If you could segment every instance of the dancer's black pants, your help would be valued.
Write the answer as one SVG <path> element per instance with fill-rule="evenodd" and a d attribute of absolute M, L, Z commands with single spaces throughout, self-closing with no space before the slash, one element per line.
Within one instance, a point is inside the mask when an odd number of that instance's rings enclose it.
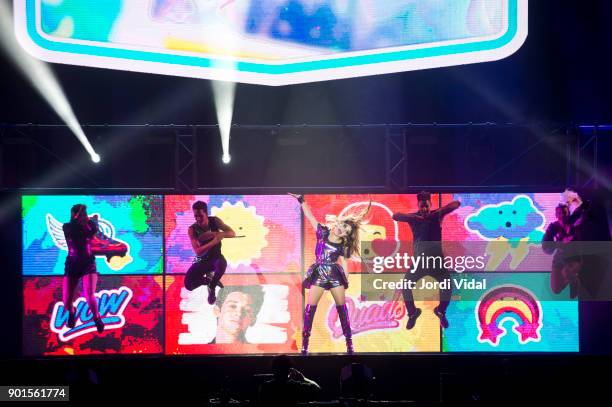
<path fill-rule="evenodd" d="M 192 291 L 203 285 L 210 285 L 212 288 L 216 286 L 225 272 L 227 267 L 227 262 L 223 255 L 214 259 L 206 260 L 201 262 L 193 263 L 190 267 L 186 274 L 184 283 L 187 290 Z M 212 273 L 212 277 L 208 274 Z"/>
<path fill-rule="evenodd" d="M 419 294 L 418 299 L 423 297 L 422 293 L 426 290 L 420 290 L 420 283 L 417 281 L 426 276 L 430 276 L 440 282 L 446 279 L 451 279 L 451 272 L 444 268 L 440 269 L 425 269 L 419 268 L 413 274 L 409 271 L 405 274 L 404 279 L 408 281 L 413 281 L 416 285 L 416 289 Z M 445 313 L 450 301 L 452 293 L 452 280 L 451 283 L 447 289 L 440 290 L 440 303 L 438 307 L 438 312 Z M 411 289 L 403 289 L 403 295 L 405 304 L 408 315 L 413 315 L 416 311 L 413 292 Z"/>

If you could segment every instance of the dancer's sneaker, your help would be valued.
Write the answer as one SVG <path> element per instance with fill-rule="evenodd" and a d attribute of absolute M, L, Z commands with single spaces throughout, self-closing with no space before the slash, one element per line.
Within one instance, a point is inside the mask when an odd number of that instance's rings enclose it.
<path fill-rule="evenodd" d="M 94 236 L 91 241 L 92 253 L 95 255 L 101 255 L 105 256 L 109 259 L 115 256 L 124 257 L 128 250 L 128 246 L 124 243 L 111 238 L 99 230 Z"/>
<path fill-rule="evenodd" d="M 208 303 L 211 305 L 215 304 L 216 300 L 216 287 L 209 285 L 208 286 Z"/>
<path fill-rule="evenodd" d="M 73 312 L 69 312 L 67 326 L 72 329 L 73 328 L 75 327 L 76 323 L 76 318 L 74 313 Z"/>
<path fill-rule="evenodd" d="M 448 320 L 446 316 L 445 312 L 440 312 L 437 306 L 434 310 L 434 314 L 439 318 L 441 327 L 445 329 L 448 328 L 449 324 Z"/>
<path fill-rule="evenodd" d="M 212 278 L 207 275 L 205 275 L 203 279 L 203 285 L 205 285 L 209 286 L 211 283 L 212 282 Z M 224 285 L 220 282 L 222 281 L 219 281 L 215 284 L 219 287 L 222 288 L 224 288 Z"/>
<path fill-rule="evenodd" d="M 99 334 L 103 333 L 105 326 L 101 318 L 99 316 L 98 318 L 94 318 L 94 322 L 97 329 L 97 331 Z"/>
<path fill-rule="evenodd" d="M 414 313 L 412 315 L 408 314 L 408 320 L 406 325 L 406 329 L 409 330 L 413 329 L 419 316 L 420 316 L 422 312 L 420 308 L 416 308 Z"/>

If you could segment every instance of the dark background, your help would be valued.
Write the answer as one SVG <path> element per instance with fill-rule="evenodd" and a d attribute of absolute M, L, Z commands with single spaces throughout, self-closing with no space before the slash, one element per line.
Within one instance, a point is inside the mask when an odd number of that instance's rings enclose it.
<path fill-rule="evenodd" d="M 476 122 L 483 121 L 503 122 L 550 121 L 587 123 L 608 121 L 612 115 L 612 105 L 609 101 L 612 66 L 609 56 L 612 29 L 609 20 L 612 15 L 612 2 L 605 0 L 531 0 L 529 4 L 529 36 L 524 46 L 514 55 L 499 62 L 282 87 L 237 85 L 234 122 L 244 124 L 305 123 L 309 124 L 338 123 Z M 53 69 L 65 90 L 81 123 L 146 124 L 216 124 L 210 81 L 61 65 L 53 65 Z M 61 123 L 6 59 L 0 66 L 3 107 L 0 111 L 0 123 Z"/>
<path fill-rule="evenodd" d="M 354 129 L 286 128 L 276 129 L 232 129 L 230 152 L 233 159 L 230 166 L 222 165 L 220 140 L 217 129 L 200 129 L 195 132 L 194 152 L 195 162 L 189 188 L 308 188 L 312 189 L 374 187 L 397 192 L 409 187 L 432 186 L 561 189 L 566 185 L 580 185 L 594 174 L 590 150 L 581 155 L 591 165 L 584 167 L 575 162 L 582 135 L 575 126 L 612 123 L 610 43 L 612 39 L 612 2 L 604 0 L 574 1 L 533 0 L 529 2 L 529 34 L 525 44 L 516 54 L 497 62 L 282 87 L 237 84 L 233 123 L 240 125 L 277 125 L 439 123 L 515 123 L 520 127 L 479 126 L 410 128 L 405 131 L 407 168 L 403 168 L 404 186 L 390 185 L 387 169 L 395 163 L 388 160 L 385 127 Z M 92 165 L 80 144 L 66 128 L 4 127 L 0 149 L 0 185 L 5 188 L 177 188 L 176 170 L 185 163 L 185 151 L 179 147 L 177 136 L 194 135 L 191 128 L 111 127 L 84 128 L 89 139 L 102 158 L 102 164 Z M 82 124 L 217 125 L 210 81 L 55 64 L 51 66 Z M 63 124 L 6 57 L 0 67 L 1 94 L 0 123 Z M 612 170 L 612 162 L 604 159 L 612 152 L 612 132 L 608 131 L 598 144 L 599 172 L 608 176 Z"/>

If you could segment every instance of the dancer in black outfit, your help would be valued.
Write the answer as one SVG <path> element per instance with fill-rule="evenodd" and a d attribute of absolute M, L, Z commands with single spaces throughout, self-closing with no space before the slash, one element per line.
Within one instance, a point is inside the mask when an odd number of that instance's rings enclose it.
<path fill-rule="evenodd" d="M 444 216 L 455 210 L 460 206 L 460 202 L 454 201 L 436 210 L 431 210 L 431 194 L 427 192 L 422 192 L 417 195 L 418 207 L 418 212 L 408 214 L 396 213 L 392 216 L 395 221 L 408 223 L 412 230 L 413 240 L 414 256 L 437 256 L 444 257 L 441 244 L 442 236 L 441 226 Z M 450 271 L 443 267 L 439 269 L 430 269 L 421 267 L 413 273 L 410 269 L 405 274 L 404 279 L 415 282 L 428 275 L 440 282 L 450 278 Z M 417 318 L 421 315 L 421 310 L 415 306 L 412 290 L 404 289 L 403 294 L 408 317 L 406 329 L 410 330 L 415 326 Z M 442 328 L 448 328 L 449 324 L 446 315 L 446 310 L 450 302 L 452 287 L 440 291 L 440 302 L 433 312 L 439 317 Z"/>
<path fill-rule="evenodd" d="M 189 227 L 188 233 L 195 255 L 193 263 L 190 267 L 185 277 L 185 286 L 187 290 L 192 291 L 199 287 L 204 285 L 208 286 L 208 303 L 212 305 L 216 300 L 216 286 L 224 287 L 220 281 L 226 270 L 227 262 L 221 252 L 221 241 L 225 238 L 231 238 L 235 237 L 235 232 L 218 217 L 208 216 L 208 212 L 207 203 L 200 201 L 196 201 L 192 207 L 196 222 Z"/>
<path fill-rule="evenodd" d="M 92 240 L 98 229 L 96 216 L 89 218 L 87 214 L 86 206 L 82 204 L 76 204 L 71 209 L 71 222 L 65 223 L 62 227 L 68 248 L 68 254 L 65 264 L 65 273 L 63 283 L 63 302 L 69 314 L 67 324 L 69 328 L 74 328 L 76 324 L 75 310 L 73 305 L 76 287 L 80 279 L 82 279 L 84 295 L 94 319 L 98 333 L 102 333 L 104 329 L 104 324 L 100 316 L 95 295 L 98 275 L 95 262 L 95 257 L 92 250 Z"/>
<path fill-rule="evenodd" d="M 556 281 L 560 283 L 550 288 L 563 290 L 563 283 L 570 283 L 570 298 L 579 298 L 586 301 L 599 300 L 609 300 L 612 289 L 612 282 L 610 276 L 612 268 L 612 257 L 607 243 L 611 240 L 609 225 L 604 207 L 593 200 L 585 200 L 574 190 L 568 188 L 562 195 L 562 203 L 568 205 L 570 214 L 568 223 L 571 230 L 571 239 L 566 237 L 563 243 L 556 243 L 557 252 L 553 258 L 553 268 L 555 264 L 555 258 L 564 258 L 563 278 Z M 551 285 L 553 280 L 551 274 Z"/>
<path fill-rule="evenodd" d="M 544 252 L 548 254 L 554 254 L 551 273 L 550 282 L 552 291 L 557 294 L 564 290 L 567 285 L 570 284 L 570 295 L 573 299 L 577 294 L 578 275 L 581 265 L 581 260 L 577 246 L 573 246 L 569 243 L 577 240 L 574 226 L 571 219 L 568 205 L 562 203 L 557 206 L 555 210 L 555 214 L 557 220 L 549 225 L 542 240 L 542 247 Z M 570 252 L 574 252 L 573 256 Z"/>

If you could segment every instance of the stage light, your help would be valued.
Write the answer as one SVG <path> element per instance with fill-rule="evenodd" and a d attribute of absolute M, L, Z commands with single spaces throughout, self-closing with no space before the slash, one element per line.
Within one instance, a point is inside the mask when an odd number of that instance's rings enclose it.
<path fill-rule="evenodd" d="M 235 83 L 229 82 L 213 81 L 212 86 L 214 97 L 219 128 L 221 139 L 223 154 L 223 162 L 227 164 L 230 162 L 229 148 L 231 125 L 233 114 L 235 91 Z"/>
<path fill-rule="evenodd" d="M 65 94 L 53 72 L 46 63 L 36 59 L 29 55 L 18 45 L 16 37 L 13 31 L 13 22 L 11 10 L 8 2 L 0 2 L 0 43 L 8 56 L 31 84 L 47 102 L 72 131 L 77 138 L 82 144 L 92 159 L 97 155 L 99 163 L 99 157 L 89 142 L 80 125 Z"/>

